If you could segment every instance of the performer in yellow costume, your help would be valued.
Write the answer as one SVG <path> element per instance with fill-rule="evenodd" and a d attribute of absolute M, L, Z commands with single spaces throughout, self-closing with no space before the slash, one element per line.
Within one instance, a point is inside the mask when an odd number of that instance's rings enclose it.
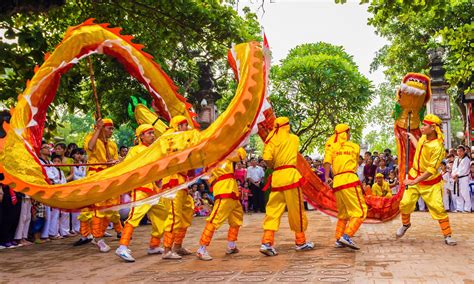
<path fill-rule="evenodd" d="M 119 257 L 128 262 L 134 262 L 135 260 L 131 254 L 131 250 L 128 248 L 134 229 L 139 226 L 141 219 L 147 214 L 148 217 L 152 224 L 152 231 L 150 243 L 147 252 L 149 254 L 159 254 L 163 253 L 163 249 L 160 247 L 160 243 L 164 230 L 164 224 L 168 210 L 166 204 L 170 204 L 161 199 L 157 205 L 146 204 L 132 208 L 126 221 L 120 241 L 119 240 L 120 245 L 115 252 Z M 132 159 L 138 154 L 148 148 L 155 140 L 155 134 L 154 127 L 150 124 L 141 124 L 136 130 L 136 134 L 139 144 L 131 148 L 126 156 L 125 160 Z M 146 198 L 157 193 L 157 188 L 155 184 L 151 183 L 138 188 L 134 189 L 131 194 L 133 202 Z"/>
<path fill-rule="evenodd" d="M 281 217 L 287 207 L 288 210 L 288 218 L 291 230 L 295 232 L 296 251 L 310 250 L 314 248 L 314 243 L 306 241 L 305 232 L 307 228 L 307 219 L 303 203 L 303 194 L 300 188 L 304 180 L 296 167 L 299 144 L 299 138 L 295 135 L 290 133 L 289 119 L 286 117 L 280 117 L 275 119 L 273 129 L 269 134 L 265 142 L 263 157 L 268 166 L 274 169 L 273 173 L 269 182 L 271 186 L 271 191 L 268 202 L 266 206 L 266 214 L 263 225 L 264 232 L 260 252 L 268 256 L 274 256 L 278 254 L 274 247 L 274 233 L 279 229 Z"/>
<path fill-rule="evenodd" d="M 324 165 L 326 172 L 326 182 L 331 183 L 329 173 L 332 167 L 333 176 L 334 180 L 332 181 L 333 189 L 336 199 L 338 212 L 337 216 L 338 220 L 336 228 L 336 247 L 342 247 L 346 246 L 353 249 L 359 249 L 352 239 L 354 235 L 367 216 L 367 207 L 362 190 L 362 186 L 357 174 L 358 163 L 357 163 L 360 153 L 360 146 L 350 141 L 350 127 L 345 124 L 338 124 L 335 128 L 335 133 L 326 141 L 325 150 Z"/>
<path fill-rule="evenodd" d="M 194 204 L 193 199 L 188 193 L 188 189 L 179 190 L 171 203 L 167 218 L 165 222 L 165 230 L 163 244 L 165 250 L 163 255 L 163 259 L 181 259 L 181 255 L 190 255 L 190 251 L 182 247 L 182 245 L 187 229 L 191 224 L 194 211 Z M 200 138 L 200 132 L 194 129 L 189 131 L 187 119 L 183 116 L 178 115 L 172 118 L 170 122 L 170 129 L 161 137 L 160 141 L 163 152 L 170 154 L 182 150 L 199 142 Z M 187 178 L 186 173 L 179 173 L 163 178 L 162 185 L 163 189 L 175 187 L 186 182 Z"/>
<path fill-rule="evenodd" d="M 375 177 L 376 181 L 373 185 L 371 189 L 372 194 L 376 196 L 385 197 L 392 197 L 392 195 L 390 187 L 388 183 L 384 179 L 384 175 L 381 173 L 377 173 Z"/>
<path fill-rule="evenodd" d="M 445 151 L 443 142 L 444 138 L 440 128 L 442 122 L 440 118 L 432 114 L 428 114 L 424 119 L 420 130 L 422 134 L 421 138 L 417 141 L 413 135 L 409 134 L 411 142 L 416 146 L 416 150 L 412 167 L 409 171 L 409 177 L 403 183 L 409 186 L 405 191 L 402 199 L 400 203 L 400 209 L 403 225 L 397 230 L 396 235 L 399 238 L 403 236 L 411 225 L 410 219 L 410 215 L 414 210 L 420 195 L 426 204 L 433 219 L 438 220 L 447 245 L 456 245 L 456 241 L 451 236 L 452 233 L 449 221 L 448 215 L 444 209 L 442 197 L 443 184 L 441 175 L 438 170 L 445 155 Z"/>
<path fill-rule="evenodd" d="M 227 219 L 229 224 L 228 238 L 228 245 L 226 250 L 226 254 L 232 254 L 240 252 L 235 243 L 237 240 L 239 229 L 243 222 L 243 209 L 240 200 L 240 195 L 234 175 L 234 163 L 244 160 L 246 156 L 246 152 L 243 148 L 239 148 L 236 155 L 231 157 L 220 164 L 213 171 L 210 181 L 212 185 L 211 190 L 214 194 L 215 202 L 211 213 L 207 220 L 206 226 L 202 234 L 200 241 L 200 247 L 197 252 L 198 259 L 205 260 L 213 260 L 206 248 L 210 243 L 214 233 Z"/>
<path fill-rule="evenodd" d="M 106 118 L 97 120 L 96 127 L 93 133 L 88 134 L 85 139 L 84 144 L 88 158 L 88 163 L 104 163 L 108 162 L 113 163 L 117 162 L 118 158 L 118 148 L 115 142 L 109 139 L 112 137 L 114 128 L 113 121 Z M 120 214 L 116 211 L 111 210 L 104 212 L 97 210 L 90 211 L 86 210 L 80 214 L 78 218 L 81 222 L 81 233 L 83 237 L 86 233 L 87 229 L 83 229 L 83 225 L 85 228 L 89 224 L 91 224 L 91 232 L 95 240 L 98 247 L 101 252 L 108 252 L 110 248 L 103 239 L 105 231 L 109 223 L 112 222 L 119 237 L 122 230 L 122 226 L 120 220 Z M 87 170 L 87 176 L 90 176 L 107 168 L 106 164 L 97 166 L 90 166 Z M 118 197 L 96 204 L 98 206 L 106 206 L 119 204 L 119 200 Z M 107 157 L 106 152 L 106 146 L 109 153 L 110 157 Z"/>

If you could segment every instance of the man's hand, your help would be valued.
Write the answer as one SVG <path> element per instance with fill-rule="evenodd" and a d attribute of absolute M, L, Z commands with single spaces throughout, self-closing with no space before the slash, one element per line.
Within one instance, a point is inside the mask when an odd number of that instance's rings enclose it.
<path fill-rule="evenodd" d="M 100 130 L 104 127 L 104 123 L 102 119 L 103 118 L 101 118 L 97 120 L 96 123 L 96 128 Z"/>
<path fill-rule="evenodd" d="M 109 165 L 114 165 L 120 162 L 120 160 L 109 159 L 108 161 L 107 159 L 107 163 L 111 164 Z"/>
<path fill-rule="evenodd" d="M 332 179 L 328 177 L 326 180 L 326 183 L 330 186 L 332 187 L 333 181 Z"/>
<path fill-rule="evenodd" d="M 408 186 L 417 184 L 418 183 L 414 181 L 416 180 L 405 179 L 403 182 L 405 185 L 409 185 Z"/>

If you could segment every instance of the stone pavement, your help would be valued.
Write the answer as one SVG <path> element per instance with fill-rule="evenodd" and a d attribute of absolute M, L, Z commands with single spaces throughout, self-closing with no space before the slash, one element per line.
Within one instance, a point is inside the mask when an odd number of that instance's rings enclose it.
<path fill-rule="evenodd" d="M 413 225 L 402 240 L 395 240 L 394 233 L 399 224 L 399 219 L 383 224 L 364 224 L 355 239 L 363 248 L 359 251 L 333 248 L 334 219 L 312 210 L 308 214 L 309 222 L 308 238 L 316 243 L 316 249 L 309 252 L 294 252 L 294 237 L 289 228 L 285 215 L 282 221 L 282 228 L 276 235 L 276 248 L 280 254 L 275 257 L 265 257 L 258 252 L 263 214 L 249 214 L 245 216 L 244 225 L 241 229 L 238 243 L 241 253 L 231 256 L 225 256 L 226 236 L 227 226 L 223 226 L 215 235 L 209 251 L 215 260 L 209 262 L 199 261 L 192 254 L 179 261 L 165 261 L 159 256 L 151 256 L 145 255 L 151 226 L 142 226 L 136 230 L 130 247 L 137 261 L 133 263 L 124 263 L 112 252 L 118 245 L 116 238 L 107 238 L 113 250 L 107 254 L 99 253 L 91 243 L 78 248 L 71 245 L 77 238 L 50 242 L 46 244 L 12 249 L 0 250 L 0 283 L 79 283 L 92 282 L 96 283 L 161 282 L 165 283 L 188 282 L 268 282 L 291 283 L 298 282 L 321 283 L 327 282 L 346 283 L 474 283 L 474 214 L 449 214 L 458 245 L 454 247 L 444 245 L 438 224 L 425 212 L 415 213 L 412 217 Z M 184 244 L 190 249 L 195 250 L 205 222 L 204 217 L 195 218 Z"/>

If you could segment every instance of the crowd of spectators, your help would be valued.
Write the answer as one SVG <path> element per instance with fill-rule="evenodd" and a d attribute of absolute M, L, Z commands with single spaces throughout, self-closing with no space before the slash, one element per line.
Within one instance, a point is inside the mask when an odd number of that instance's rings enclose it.
<path fill-rule="evenodd" d="M 49 241 L 77 236 L 79 232 L 78 212 L 72 212 L 50 207 L 35 201 L 26 195 L 14 191 L 7 186 L 0 183 L 1 187 L 0 194 L 0 249 L 39 244 Z M 471 212 L 474 204 L 474 165 L 470 149 L 461 145 L 455 149 L 446 150 L 446 157 L 443 161 L 440 170 L 444 181 L 443 198 L 445 209 L 452 212 Z M 390 197 L 398 193 L 399 187 L 398 157 L 392 154 L 391 149 L 385 149 L 382 153 L 368 151 L 359 157 L 357 172 L 364 190 L 364 194 Z M 235 164 L 235 175 L 244 212 L 264 212 L 270 190 L 263 190 L 271 170 L 267 168 L 263 159 L 256 157 L 251 157 Z M 40 160 L 44 167 L 48 176 L 53 183 L 59 184 L 83 178 L 86 174 L 86 166 L 68 166 L 65 164 L 81 164 L 88 161 L 84 150 L 73 143 L 67 145 L 61 142 L 54 145 L 47 143 L 43 143 L 40 150 Z M 208 216 L 212 210 L 214 200 L 211 188 L 206 179 L 199 179 L 196 183 L 189 187 L 189 194 L 193 197 L 195 205 L 195 216 Z M 308 156 L 304 156 L 317 176 L 325 183 L 325 171 L 321 159 L 313 159 Z M 122 146 L 119 150 L 119 157 L 124 158 L 127 154 L 129 148 Z M 421 197 L 417 206 L 417 210 L 426 211 L 427 209 Z M 126 194 L 121 197 L 124 203 L 131 199 Z M 61 164 L 64 166 L 44 166 L 51 164 Z M 127 215 L 126 211 L 120 215 L 125 219 Z"/>

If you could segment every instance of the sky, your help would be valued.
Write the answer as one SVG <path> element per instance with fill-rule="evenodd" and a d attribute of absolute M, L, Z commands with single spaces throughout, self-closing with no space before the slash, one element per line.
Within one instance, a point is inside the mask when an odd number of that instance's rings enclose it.
<path fill-rule="evenodd" d="M 344 47 L 347 53 L 353 56 L 356 63 L 359 67 L 360 72 L 373 82 L 375 86 L 384 81 L 382 69 L 370 74 L 370 65 L 377 51 L 386 44 L 386 40 L 376 35 L 373 27 L 367 25 L 367 20 L 370 15 L 367 11 L 368 5 L 359 5 L 358 1 L 348 0 L 346 4 L 335 4 L 333 0 L 265 0 L 264 11 L 258 8 L 262 0 L 240 0 L 238 6 L 240 12 L 244 6 L 250 7 L 258 16 L 267 36 L 272 53 L 273 59 L 272 64 L 278 64 L 281 59 L 285 58 L 291 48 L 304 43 L 312 43 L 321 41 Z"/>

